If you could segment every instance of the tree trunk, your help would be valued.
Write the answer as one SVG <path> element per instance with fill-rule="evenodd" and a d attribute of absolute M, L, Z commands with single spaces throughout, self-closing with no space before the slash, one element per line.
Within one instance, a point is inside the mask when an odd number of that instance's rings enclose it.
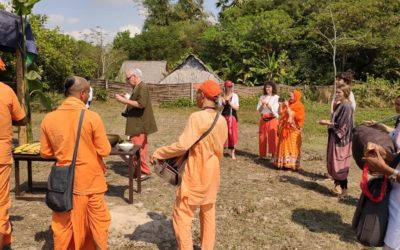
<path fill-rule="evenodd" d="M 24 82 L 23 68 L 24 66 L 21 52 L 19 48 L 17 48 L 16 51 L 17 60 L 16 63 L 16 71 L 17 89 L 17 93 L 18 99 L 25 113 L 27 113 L 25 102 L 25 96 L 26 88 Z M 22 126 L 18 128 L 18 133 L 19 145 L 21 145 L 27 143 L 27 128 L 26 126 Z"/>

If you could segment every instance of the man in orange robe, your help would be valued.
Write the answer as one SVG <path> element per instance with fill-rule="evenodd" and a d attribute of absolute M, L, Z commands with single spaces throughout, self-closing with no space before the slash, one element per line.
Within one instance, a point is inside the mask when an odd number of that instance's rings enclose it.
<path fill-rule="evenodd" d="M 0 83 L 0 156 L 0 248 L 11 243 L 11 225 L 9 221 L 9 208 L 11 207 L 9 182 L 10 173 L 13 161 L 12 160 L 12 147 L 13 125 L 18 126 L 25 125 L 27 121 L 25 114 L 19 103 L 14 91 L 8 86 L 1 82 Z"/>
<path fill-rule="evenodd" d="M 73 195 L 73 209 L 69 212 L 52 212 L 52 226 L 54 241 L 54 249 L 107 249 L 108 230 L 111 219 L 104 197 L 107 187 L 106 180 L 104 174 L 106 169 L 102 158 L 110 154 L 111 149 L 102 120 L 98 114 L 90 110 L 86 110 L 83 121 L 75 168 Z M 41 124 L 41 156 L 45 158 L 55 156 L 58 166 L 69 166 L 72 159 L 81 109 L 86 109 L 85 105 L 89 96 L 90 88 L 88 82 L 83 78 L 75 76 L 67 78 L 64 84 L 66 99 L 57 110 L 46 115 Z"/>
<path fill-rule="evenodd" d="M 192 235 L 191 228 L 195 209 L 200 206 L 201 246 L 201 250 L 209 250 L 214 248 L 215 240 L 215 205 L 220 182 L 220 161 L 223 156 L 224 143 L 227 140 L 228 132 L 226 121 L 220 116 L 215 126 L 208 135 L 195 145 L 191 147 L 211 126 L 217 113 L 216 105 L 218 96 L 221 92 L 219 85 L 211 80 L 209 80 L 197 86 L 198 90 L 196 96 L 197 106 L 203 110 L 191 114 L 184 130 L 176 143 L 158 149 L 152 154 L 151 161 L 153 164 L 157 160 L 167 159 L 182 155 L 189 149 L 189 156 L 184 171 L 181 184 L 178 188 L 176 194 L 176 199 L 173 211 L 173 224 L 179 248 L 180 249 L 193 249 Z"/>

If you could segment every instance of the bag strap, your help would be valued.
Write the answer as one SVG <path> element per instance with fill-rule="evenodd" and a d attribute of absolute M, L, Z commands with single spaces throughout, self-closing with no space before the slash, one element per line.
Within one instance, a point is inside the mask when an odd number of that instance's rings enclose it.
<path fill-rule="evenodd" d="M 73 156 L 71 164 L 73 168 L 75 165 L 76 164 L 72 164 L 76 162 L 77 154 L 77 150 L 79 145 L 81 130 L 82 125 L 85 112 L 85 109 L 82 109 L 80 114 L 80 118 L 78 126 L 77 134 L 74 149 Z"/>
<path fill-rule="evenodd" d="M 217 122 L 220 115 L 220 112 L 217 111 L 216 117 L 215 117 L 213 122 L 210 128 L 204 133 L 203 132 L 202 136 L 193 144 L 192 145 L 184 154 L 186 159 L 188 157 L 190 149 L 204 138 L 210 133 L 215 126 Z"/>
<path fill-rule="evenodd" d="M 199 142 L 209 134 L 215 126 L 218 120 L 220 114 L 221 113 L 217 111 L 216 117 L 215 117 L 213 122 L 210 128 L 204 133 L 202 135 L 189 149 L 193 147 L 193 146 Z"/>

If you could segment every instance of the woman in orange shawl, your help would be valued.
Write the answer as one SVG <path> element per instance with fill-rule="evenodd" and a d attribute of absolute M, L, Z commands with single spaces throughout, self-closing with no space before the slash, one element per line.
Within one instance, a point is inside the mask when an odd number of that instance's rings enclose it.
<path fill-rule="evenodd" d="M 301 91 L 295 90 L 289 94 L 289 98 L 288 102 L 280 102 L 280 118 L 278 128 L 278 137 L 277 154 L 273 164 L 280 169 L 282 168 L 291 170 L 296 171 L 300 168 L 300 155 L 302 140 L 301 131 L 304 124 L 305 113 L 304 106 L 301 102 Z"/>

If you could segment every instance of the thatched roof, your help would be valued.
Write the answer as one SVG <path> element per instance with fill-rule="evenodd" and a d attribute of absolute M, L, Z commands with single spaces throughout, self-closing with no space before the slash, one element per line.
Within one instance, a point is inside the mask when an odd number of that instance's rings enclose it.
<path fill-rule="evenodd" d="M 197 57 L 193 55 L 190 55 L 178 66 L 167 76 L 158 83 L 161 84 L 168 84 L 191 83 L 198 83 L 202 82 L 206 80 L 214 80 L 219 83 L 224 82 L 210 69 Z"/>
<path fill-rule="evenodd" d="M 142 81 L 146 83 L 157 83 L 167 75 L 166 68 L 167 62 L 165 61 L 135 61 L 127 60 L 125 61 L 124 61 L 117 76 L 115 80 L 119 82 L 125 82 L 125 70 L 130 67 L 139 68 L 142 72 L 143 74 Z"/>

